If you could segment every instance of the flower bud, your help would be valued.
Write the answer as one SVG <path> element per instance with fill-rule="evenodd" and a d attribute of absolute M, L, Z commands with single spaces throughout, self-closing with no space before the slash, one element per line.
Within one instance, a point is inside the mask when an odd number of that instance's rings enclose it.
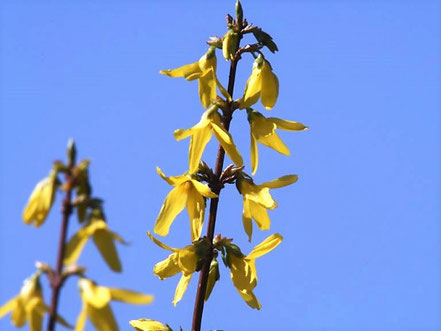
<path fill-rule="evenodd" d="M 226 34 L 224 37 L 223 42 L 222 48 L 223 50 L 223 55 L 226 60 L 233 60 L 236 52 L 238 37 L 238 33 L 234 32 L 231 28 Z"/>

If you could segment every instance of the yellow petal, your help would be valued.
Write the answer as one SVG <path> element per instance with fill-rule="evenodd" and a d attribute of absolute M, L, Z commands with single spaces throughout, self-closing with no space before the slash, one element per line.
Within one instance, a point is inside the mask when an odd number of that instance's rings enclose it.
<path fill-rule="evenodd" d="M 256 246 L 254 248 L 247 256 L 246 258 L 252 260 L 250 259 L 255 259 L 259 257 L 268 253 L 275 248 L 280 244 L 283 238 L 280 234 L 276 233 L 275 233 L 266 238 L 266 239 Z"/>
<path fill-rule="evenodd" d="M 162 280 L 173 276 L 181 272 L 181 268 L 178 266 L 177 259 L 177 253 L 174 253 L 169 255 L 169 257 L 162 261 L 157 263 L 154 267 L 153 272 L 156 276 L 157 276 Z"/>
<path fill-rule="evenodd" d="M 15 297 L 13 298 L 7 302 L 2 306 L 0 308 L 0 318 L 4 317 L 6 314 L 13 310 L 16 305 L 16 301 L 18 300 L 18 297 Z"/>
<path fill-rule="evenodd" d="M 233 141 L 232 136 L 225 129 L 220 122 L 219 115 L 213 117 L 214 118 L 211 124 L 212 129 L 213 127 L 213 132 L 216 137 L 218 141 L 232 161 L 239 167 L 243 165 L 243 160 L 236 146 Z"/>
<path fill-rule="evenodd" d="M 249 206 L 252 217 L 256 222 L 256 223 L 260 230 L 269 230 L 271 222 L 266 208 L 255 202 L 250 200 L 249 202 Z"/>
<path fill-rule="evenodd" d="M 228 102 L 231 102 L 232 100 L 232 98 L 228 91 L 227 91 L 218 79 L 216 75 L 216 82 L 217 86 L 219 89 L 222 95 L 226 98 Z"/>
<path fill-rule="evenodd" d="M 75 331 L 83 331 L 85 326 L 87 314 L 86 308 L 86 304 L 84 302 L 83 304 L 82 309 L 77 319 L 77 321 L 75 327 Z"/>
<path fill-rule="evenodd" d="M 190 245 L 178 250 L 177 263 L 179 267 L 183 272 L 185 274 L 190 274 L 194 272 L 195 272 L 197 266 L 198 260 L 198 256 L 196 252 L 196 248 L 194 245 Z"/>
<path fill-rule="evenodd" d="M 107 229 L 105 230 L 99 230 L 94 233 L 93 238 L 94 242 L 98 249 L 101 255 L 107 264 L 110 268 L 112 270 L 116 272 L 121 272 L 122 268 L 121 263 L 118 256 L 114 242 L 113 234 Z"/>
<path fill-rule="evenodd" d="M 81 292 L 81 296 L 83 300 L 89 305 L 93 306 L 97 308 L 101 308 L 105 306 L 110 302 L 111 298 L 110 290 L 106 287 L 98 286 L 88 279 L 84 278 L 79 280 L 79 285 Z"/>
<path fill-rule="evenodd" d="M 266 208 L 270 209 L 274 209 L 277 205 L 271 196 L 269 192 L 269 188 L 263 187 L 260 185 L 256 185 L 248 180 L 244 179 L 239 182 L 240 191 L 244 198 L 251 200 L 261 205 Z"/>
<path fill-rule="evenodd" d="M 257 102 L 259 98 L 261 89 L 261 70 L 255 65 L 253 65 L 253 70 L 251 75 L 247 81 L 244 93 L 244 95 L 240 104 L 241 109 L 247 108 L 251 106 Z"/>
<path fill-rule="evenodd" d="M 261 101 L 265 108 L 269 110 L 274 106 L 277 100 L 278 96 L 279 88 L 279 84 L 277 76 L 273 73 L 268 63 L 265 61 L 262 67 L 261 86 Z"/>
<path fill-rule="evenodd" d="M 149 304 L 154 301 L 154 297 L 152 295 L 148 295 L 144 294 L 134 291 L 124 289 L 116 288 L 109 288 L 112 300 L 120 301 L 133 304 Z"/>
<path fill-rule="evenodd" d="M 175 69 L 163 70 L 160 71 L 160 73 L 166 75 L 170 77 L 183 77 L 187 78 L 190 76 L 194 76 L 191 78 L 187 80 L 192 80 L 198 78 L 197 75 L 200 75 L 201 73 L 198 62 L 194 63 L 188 64 Z"/>
<path fill-rule="evenodd" d="M 205 201 L 201 194 L 193 187 L 189 191 L 186 205 L 190 220 L 191 237 L 191 241 L 195 241 L 199 239 L 202 230 L 204 218 L 205 206 Z"/>
<path fill-rule="evenodd" d="M 234 255 L 235 254 L 230 254 L 230 275 L 234 285 L 239 291 L 245 289 L 252 290 L 256 285 L 255 278 L 252 276 L 250 267 L 243 257 L 239 257 Z"/>
<path fill-rule="evenodd" d="M 265 187 L 271 189 L 284 187 L 296 182 L 298 180 L 298 176 L 296 175 L 286 175 L 267 182 L 265 182 L 257 186 L 263 188 Z"/>
<path fill-rule="evenodd" d="M 158 246 L 162 248 L 171 251 L 176 252 L 179 250 L 175 248 L 172 248 L 169 246 L 163 243 L 154 237 L 150 232 L 151 231 L 147 231 L 147 234 L 152 241 Z"/>
<path fill-rule="evenodd" d="M 166 181 L 169 185 L 176 186 L 188 180 L 189 179 L 185 176 L 171 176 L 169 177 L 165 176 L 165 175 L 159 167 L 156 167 L 157 172 L 160 176 L 160 177 Z"/>
<path fill-rule="evenodd" d="M 250 155 L 252 171 L 252 175 L 254 175 L 256 173 L 258 166 L 258 152 L 257 141 L 253 134 L 252 130 L 251 132 L 251 144 Z"/>
<path fill-rule="evenodd" d="M 22 300 L 18 298 L 15 302 L 15 306 L 12 311 L 11 318 L 12 324 L 17 327 L 19 327 L 23 326 L 26 322 L 26 314 L 25 307 Z"/>
<path fill-rule="evenodd" d="M 216 198 L 219 196 L 210 190 L 208 184 L 204 184 L 196 180 L 192 179 L 191 180 L 191 184 L 192 182 L 193 186 L 199 193 L 201 195 L 208 198 Z"/>
<path fill-rule="evenodd" d="M 242 217 L 243 225 L 245 231 L 248 236 L 248 241 L 251 242 L 252 234 L 252 229 L 253 231 L 251 217 L 252 214 L 250 210 L 250 205 L 249 200 L 245 199 L 244 202 L 243 213 Z"/>
<path fill-rule="evenodd" d="M 93 233 L 90 233 L 91 225 L 89 225 L 76 232 L 72 237 L 67 244 L 65 251 L 64 264 L 69 265 L 76 263 L 89 237 Z"/>
<path fill-rule="evenodd" d="M 136 320 L 132 320 L 129 322 L 131 326 L 135 328 L 138 331 L 172 331 L 170 327 L 167 326 L 169 325 L 164 325 L 161 323 L 157 321 L 149 319 L 140 319 Z"/>
<path fill-rule="evenodd" d="M 252 291 L 246 290 L 238 290 L 239 293 L 244 300 L 251 308 L 259 310 L 261 309 L 261 305 L 256 297 Z"/>
<path fill-rule="evenodd" d="M 187 289 L 187 288 L 192 276 L 191 274 L 187 275 L 186 276 L 183 272 L 180 280 L 176 288 L 175 294 L 173 302 L 172 302 L 174 306 L 181 300 Z"/>
<path fill-rule="evenodd" d="M 292 121 L 284 120 L 279 118 L 269 117 L 271 118 L 267 118 L 267 119 L 275 124 L 276 124 L 277 128 L 282 130 L 293 131 L 302 131 L 308 129 L 308 127 L 303 125 L 302 123 Z"/>
<path fill-rule="evenodd" d="M 263 136 L 258 139 L 259 142 L 268 147 L 271 148 L 284 155 L 290 155 L 290 152 L 288 148 L 280 138 L 276 132 L 272 134 L 267 136 Z"/>
<path fill-rule="evenodd" d="M 190 142 L 189 149 L 189 173 L 193 173 L 197 172 L 202 155 L 205 148 L 207 144 L 210 140 L 212 135 L 210 128 L 208 126 L 196 131 L 192 137 Z"/>
<path fill-rule="evenodd" d="M 165 236 L 169 233 L 169 229 L 176 216 L 184 209 L 187 200 L 188 190 L 189 183 L 183 183 L 172 189 L 167 196 L 162 206 L 154 227 L 154 232 L 159 235 Z"/>
<path fill-rule="evenodd" d="M 214 75 L 213 69 L 209 70 L 199 77 L 199 96 L 203 107 L 205 108 L 209 107 L 214 99 L 216 99 L 216 79 Z"/>
<path fill-rule="evenodd" d="M 29 323 L 30 331 L 41 331 L 42 327 L 43 318 L 45 310 L 44 307 L 45 309 L 44 303 L 40 297 L 33 297 L 26 305 L 26 312 L 27 318 Z"/>
<path fill-rule="evenodd" d="M 91 305 L 87 305 L 86 310 L 87 308 L 87 315 L 90 320 L 97 330 L 101 331 L 118 331 L 118 327 L 111 308 L 108 304 L 101 308 L 97 308 Z"/>

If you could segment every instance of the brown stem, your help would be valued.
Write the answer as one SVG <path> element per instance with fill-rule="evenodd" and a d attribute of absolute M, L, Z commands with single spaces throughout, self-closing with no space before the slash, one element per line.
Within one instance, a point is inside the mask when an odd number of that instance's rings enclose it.
<path fill-rule="evenodd" d="M 207 259 L 200 272 L 195 303 L 193 316 L 192 331 L 200 331 L 201 327 L 203 309 L 209 271 L 212 259 L 213 259 L 213 246 L 209 251 Z M 210 210 L 208 220 L 207 235 L 206 235 L 211 245 L 213 241 L 219 198 L 214 198 L 210 200 Z M 235 81 L 237 64 L 240 59 L 240 54 L 231 61 L 230 66 L 228 89 L 230 96 L 233 97 L 234 85 Z M 219 179 L 221 175 L 223 167 L 225 152 L 221 145 L 219 145 L 215 167 L 215 178 Z M 225 129 L 228 131 L 230 126 L 234 109 L 233 106 L 233 101 L 228 103 L 228 111 L 224 112 L 222 119 L 222 123 Z M 222 188 L 221 184 L 216 186 L 213 190 L 215 193 L 219 195 Z M 243 36 L 239 35 L 237 47 L 236 49 L 239 49 L 240 40 Z"/>
<path fill-rule="evenodd" d="M 74 178 L 72 171 L 75 161 L 71 159 L 71 163 L 65 175 L 66 179 L 66 193 L 62 203 L 62 221 L 60 233 L 57 258 L 55 271 L 53 271 L 50 281 L 52 290 L 51 304 L 49 312 L 50 316 L 47 330 L 52 331 L 55 329 L 55 325 L 60 291 L 64 281 L 62 273 L 63 263 L 65 252 L 66 240 L 69 217 L 72 212 L 72 192 L 74 184 Z"/>

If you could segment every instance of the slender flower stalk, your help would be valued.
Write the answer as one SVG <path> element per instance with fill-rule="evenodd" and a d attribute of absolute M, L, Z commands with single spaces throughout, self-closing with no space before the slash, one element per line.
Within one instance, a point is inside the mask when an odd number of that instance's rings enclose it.
<path fill-rule="evenodd" d="M 66 241 L 69 218 L 72 213 L 72 193 L 75 182 L 75 178 L 73 174 L 73 169 L 76 162 L 76 152 L 74 143 L 70 140 L 68 148 L 69 163 L 65 172 L 66 186 L 65 188 L 66 192 L 62 204 L 62 224 L 61 224 L 57 258 L 55 271 L 51 275 L 50 280 L 50 284 L 52 291 L 50 310 L 50 316 L 48 324 L 48 331 L 53 331 L 55 327 L 59 297 L 61 288 L 63 284 L 64 280 L 62 273 L 64 256 L 65 255 Z"/>

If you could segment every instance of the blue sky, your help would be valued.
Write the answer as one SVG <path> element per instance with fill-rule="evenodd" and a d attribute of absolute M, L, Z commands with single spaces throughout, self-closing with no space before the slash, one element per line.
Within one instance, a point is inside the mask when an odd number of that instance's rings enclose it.
<path fill-rule="evenodd" d="M 267 55 L 281 84 L 278 103 L 269 113 L 260 104 L 255 108 L 265 114 L 301 122 L 310 127 L 309 131 L 280 133 L 293 155 L 288 158 L 261 146 L 257 183 L 291 173 L 299 174 L 299 183 L 272 192 L 280 207 L 270 212 L 272 223 L 270 232 L 255 232 L 252 244 L 247 243 L 241 222 L 242 200 L 232 185 L 222 193 L 217 231 L 236 240 L 245 253 L 271 233 L 278 232 L 285 236 L 281 246 L 256 262 L 260 281 L 255 292 L 263 307 L 261 311 L 250 310 L 235 291 L 226 268 L 221 267 L 221 278 L 204 310 L 203 329 L 253 330 L 441 330 L 440 189 L 440 111 L 441 55 L 440 2 L 436 1 L 242 1 L 247 19 L 272 34 L 281 52 Z M 175 142 L 172 130 L 193 126 L 203 111 L 197 96 L 197 84 L 161 76 L 157 71 L 194 62 L 205 52 L 207 37 L 225 33 L 224 14 L 234 11 L 234 1 L 100 1 L 32 1 L 3 1 L 0 7 L 1 198 L 0 203 L 0 304 L 17 294 L 23 280 L 33 272 L 36 259 L 54 263 L 58 238 L 60 194 L 47 222 L 39 230 L 23 225 L 21 212 L 35 184 L 48 173 L 53 159 L 63 159 L 67 139 L 76 139 L 80 158 L 91 158 L 91 179 L 95 196 L 103 197 L 109 225 L 132 245 L 118 247 L 123 264 L 123 274 L 111 273 L 90 243 L 79 261 L 88 268 L 88 275 L 102 285 L 124 287 L 154 294 L 157 300 L 150 306 L 112 305 L 122 330 L 128 330 L 128 320 L 142 317 L 154 318 L 189 331 L 196 287 L 196 276 L 183 299 L 175 309 L 171 303 L 178 277 L 160 281 L 152 273 L 152 266 L 168 254 L 150 242 L 145 234 L 153 225 L 169 186 L 155 174 L 156 164 L 169 176 L 186 171 L 188 141 Z M 237 112 L 230 128 L 249 170 L 249 133 L 245 113 Z M 73 323 L 81 307 L 75 278 L 70 280 L 62 290 L 61 312 Z M 177 248 L 189 243 L 188 216 L 183 212 L 176 220 L 165 242 Z M 246 56 L 239 64 L 235 98 L 241 95 L 253 61 Z M 213 166 L 216 147 L 214 140 L 205 151 L 204 159 Z M 226 82 L 227 65 L 218 52 L 218 76 Z M 10 329 L 9 317 L 0 320 L 0 330 Z M 70 235 L 79 227 L 72 217 Z M 45 286 L 45 299 L 49 300 L 49 290 Z"/>

